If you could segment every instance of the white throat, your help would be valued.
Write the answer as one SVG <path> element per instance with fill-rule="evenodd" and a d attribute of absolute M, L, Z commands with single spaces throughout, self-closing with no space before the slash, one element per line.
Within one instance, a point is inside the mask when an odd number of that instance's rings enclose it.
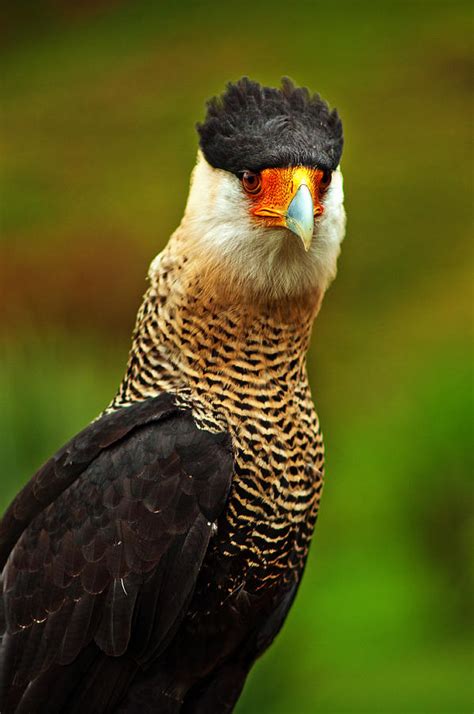
<path fill-rule="evenodd" d="M 332 182 L 324 198 L 324 214 L 316 220 L 312 243 L 306 253 L 301 240 L 286 228 L 269 227 L 252 216 L 249 211 L 248 199 L 237 177 L 227 171 L 212 168 L 200 152 L 192 175 L 189 197 L 181 224 L 171 240 L 182 246 L 188 257 L 188 265 L 193 272 L 208 277 L 212 284 L 231 287 L 232 291 L 249 300 L 286 300 L 313 293 L 321 297 L 336 274 L 338 256 L 345 231 L 345 213 L 343 203 L 343 179 L 339 167 L 333 174 Z"/>

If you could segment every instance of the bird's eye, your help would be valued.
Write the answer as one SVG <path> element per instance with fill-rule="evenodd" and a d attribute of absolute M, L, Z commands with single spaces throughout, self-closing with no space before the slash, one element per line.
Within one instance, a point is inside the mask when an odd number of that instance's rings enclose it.
<path fill-rule="evenodd" d="M 244 188 L 247 193 L 254 195 L 260 192 L 261 186 L 261 174 L 249 171 L 245 171 L 242 175 L 242 183 Z"/>
<path fill-rule="evenodd" d="M 324 170 L 321 177 L 320 182 L 320 187 L 324 190 L 326 190 L 329 186 L 331 182 L 332 178 L 332 172 L 327 170 Z"/>

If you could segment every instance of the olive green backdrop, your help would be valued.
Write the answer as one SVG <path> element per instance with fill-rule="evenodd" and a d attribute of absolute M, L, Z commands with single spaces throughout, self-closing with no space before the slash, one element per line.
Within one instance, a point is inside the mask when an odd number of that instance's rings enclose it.
<path fill-rule="evenodd" d="M 468 242 L 471 223 L 472 158 L 469 147 L 472 15 L 467 2 L 256 2 L 250 3 L 68 2 L 8 2 L 3 9 L 1 75 L 1 215 L 0 265 L 1 363 L 0 386 L 1 507 L 5 507 L 20 486 L 51 453 L 106 406 L 120 380 L 147 267 L 180 220 L 196 150 L 195 122 L 203 116 L 203 101 L 243 74 L 274 85 L 284 73 L 316 90 L 338 107 L 345 125 L 346 146 L 343 158 L 349 225 L 336 281 L 329 291 L 315 327 L 309 363 L 312 386 L 327 441 L 327 482 L 316 535 L 302 588 L 282 634 L 252 672 L 237 710 L 239 714 L 466 713 L 473 710 L 470 649 L 469 542 L 474 523 L 469 518 L 472 431 L 471 314 L 473 256 Z"/>

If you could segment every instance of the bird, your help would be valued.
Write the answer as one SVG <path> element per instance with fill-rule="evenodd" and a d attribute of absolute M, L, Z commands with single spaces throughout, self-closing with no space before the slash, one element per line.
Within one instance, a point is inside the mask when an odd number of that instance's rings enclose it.
<path fill-rule="evenodd" d="M 158 714 L 220 714 L 234 710 L 251 668 L 277 636 L 294 601 L 303 573 L 320 504 L 324 475 L 324 441 L 308 381 L 306 358 L 312 328 L 324 295 L 335 274 L 346 223 L 341 166 L 343 133 L 340 115 L 318 95 L 284 77 L 276 88 L 242 77 L 208 102 L 203 120 L 197 124 L 198 150 L 183 218 L 162 252 L 151 263 L 145 295 L 137 315 L 126 372 L 113 399 L 100 415 L 48 460 L 17 495 L 0 521 L 1 616 L 0 709 L 2 713 L 154 712 Z"/>

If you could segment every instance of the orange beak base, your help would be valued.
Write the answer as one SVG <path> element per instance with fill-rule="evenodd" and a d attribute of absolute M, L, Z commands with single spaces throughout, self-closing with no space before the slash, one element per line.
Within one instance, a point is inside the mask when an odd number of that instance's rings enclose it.
<path fill-rule="evenodd" d="M 299 166 L 295 167 L 264 169 L 261 173 L 261 188 L 257 195 L 249 195 L 251 202 L 251 213 L 255 216 L 264 219 L 267 225 L 287 227 L 303 239 L 305 249 L 308 250 L 311 242 L 315 217 L 322 214 L 324 209 L 321 203 L 321 197 L 324 192 L 321 183 L 323 176 L 323 171 L 306 167 Z"/>

